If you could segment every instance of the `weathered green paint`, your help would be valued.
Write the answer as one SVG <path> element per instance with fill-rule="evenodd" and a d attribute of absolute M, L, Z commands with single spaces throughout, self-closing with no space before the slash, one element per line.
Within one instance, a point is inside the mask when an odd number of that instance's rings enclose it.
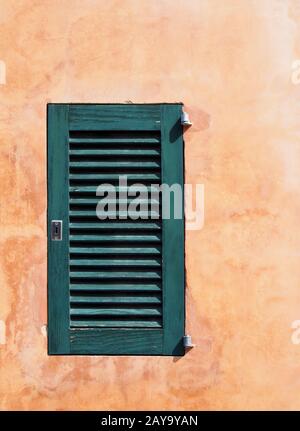
<path fill-rule="evenodd" d="M 160 105 L 139 105 L 132 104 L 128 105 L 124 104 L 108 105 L 95 104 L 89 105 L 79 105 L 75 104 L 70 106 L 70 120 L 69 124 L 70 130 L 86 130 L 90 131 L 97 130 L 109 131 L 126 130 L 160 130 Z"/>
<path fill-rule="evenodd" d="M 182 341 L 184 333 L 184 222 L 184 218 L 176 219 L 172 216 L 172 210 L 174 206 L 173 192 L 170 199 L 171 218 L 168 220 L 164 219 L 163 222 L 162 234 L 163 238 L 162 244 L 163 256 L 162 260 L 163 268 L 163 354 L 168 355 L 184 355 L 184 349 Z M 182 127 L 180 119 L 182 109 L 181 105 L 161 105 L 161 132 L 162 150 L 161 154 L 162 162 L 162 183 L 169 185 L 178 184 L 183 188 L 184 183 L 183 176 L 183 148 Z M 184 207 L 182 199 L 182 209 Z"/>
<path fill-rule="evenodd" d="M 127 169 L 131 180 L 183 184 L 183 147 L 180 104 L 146 105 L 65 105 L 49 104 L 48 109 L 48 299 L 49 354 L 183 355 L 184 313 L 184 220 L 165 220 L 161 223 L 152 220 L 144 223 L 125 220 L 121 222 L 95 223 L 95 212 L 89 209 L 96 201 L 95 191 L 98 183 L 118 179 L 117 174 L 104 170 Z M 63 220 L 63 241 L 50 241 L 50 223 L 53 218 Z M 82 233 L 82 222 L 73 221 L 69 224 L 69 217 L 85 217 L 84 230 Z M 77 130 L 90 132 L 87 138 L 78 137 Z M 136 131 L 130 139 L 123 134 L 125 130 Z M 140 255 L 142 259 L 135 265 L 132 256 Z M 121 157 L 135 157 L 138 159 L 124 162 Z M 157 162 L 160 146 L 156 147 L 161 141 L 161 161 Z M 109 258 L 109 272 L 102 257 Z M 104 316 L 107 321 L 95 320 L 94 316 Z M 105 138 L 98 137 L 97 132 L 103 130 Z M 162 278 L 160 272 L 160 256 L 162 256 Z M 152 134 L 160 131 L 160 140 Z M 155 145 L 150 149 L 142 145 Z M 162 307 L 159 301 L 163 292 Z M 81 173 L 81 169 L 93 171 Z M 89 297 L 88 291 L 93 292 L 93 296 Z M 90 303 L 93 307 L 83 308 Z M 129 149 L 121 147 L 130 144 Z M 69 142 L 73 145 L 69 152 Z M 69 164 L 69 156 L 74 157 Z M 102 172 L 94 172 L 95 167 Z M 69 324 L 72 315 L 72 328 Z M 74 257 L 69 260 L 70 252 Z M 82 199 L 80 193 L 86 193 Z"/>
<path fill-rule="evenodd" d="M 69 328 L 69 278 L 68 261 L 69 257 L 68 216 L 68 174 L 69 170 L 68 165 L 68 105 L 48 105 L 48 150 L 47 154 L 48 170 L 48 218 L 47 222 L 48 230 L 48 350 L 49 354 L 68 354 L 70 350 L 69 336 L 68 332 Z M 51 220 L 62 220 L 63 224 L 62 241 L 51 241 Z"/>
<path fill-rule="evenodd" d="M 74 329 L 70 331 L 70 344 L 71 354 L 76 354 L 109 355 L 162 355 L 163 345 L 163 329 L 120 329 L 102 328 L 100 329 Z"/>
<path fill-rule="evenodd" d="M 122 155 L 145 156 L 152 156 L 159 155 L 159 151 L 157 150 L 150 150 L 132 149 L 126 150 L 128 149 L 99 149 L 95 150 L 87 149 L 77 149 L 73 150 L 70 150 L 70 155 L 85 155 L 98 156 L 113 155 L 118 156 Z"/>

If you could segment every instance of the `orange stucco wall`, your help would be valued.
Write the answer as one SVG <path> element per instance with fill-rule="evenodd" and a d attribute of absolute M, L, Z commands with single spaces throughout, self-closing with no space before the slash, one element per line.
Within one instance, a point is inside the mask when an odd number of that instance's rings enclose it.
<path fill-rule="evenodd" d="M 300 409 L 300 345 L 291 343 L 292 322 L 300 318 L 300 86 L 291 79 L 293 62 L 300 58 L 300 2 L 296 0 L 0 0 L 0 58 L 6 66 L 6 82 L 0 84 L 0 176 L 1 180 L 0 233 L 0 405 L 2 409 Z M 46 103 L 51 102 L 184 102 L 194 124 L 185 134 L 186 182 L 205 184 L 205 223 L 203 229 L 186 233 L 187 303 L 187 332 L 192 334 L 196 347 L 182 358 L 156 357 L 47 357 L 45 335 L 42 328 L 46 321 Z"/>

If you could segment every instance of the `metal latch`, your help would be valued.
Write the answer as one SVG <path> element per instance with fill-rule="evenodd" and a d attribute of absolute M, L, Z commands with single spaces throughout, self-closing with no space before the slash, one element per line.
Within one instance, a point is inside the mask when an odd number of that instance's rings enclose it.
<path fill-rule="evenodd" d="M 51 240 L 55 241 L 60 240 L 62 240 L 62 220 L 52 220 L 51 223 Z"/>

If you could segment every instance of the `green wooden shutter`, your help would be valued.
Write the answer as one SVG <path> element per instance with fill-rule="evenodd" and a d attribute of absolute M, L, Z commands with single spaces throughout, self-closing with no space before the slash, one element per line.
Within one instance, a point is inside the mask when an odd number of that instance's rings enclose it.
<path fill-rule="evenodd" d="M 152 184 L 183 184 L 183 143 L 180 119 L 182 104 L 126 105 L 98 105 L 48 104 L 48 348 L 49 354 L 183 355 L 184 315 L 184 219 L 136 219 L 98 220 L 95 210 L 99 199 L 96 195 L 97 186 L 103 183 L 118 184 L 119 175 L 127 175 L 128 185 L 142 183 L 148 186 Z M 62 241 L 51 241 L 51 220 L 62 220 Z"/>

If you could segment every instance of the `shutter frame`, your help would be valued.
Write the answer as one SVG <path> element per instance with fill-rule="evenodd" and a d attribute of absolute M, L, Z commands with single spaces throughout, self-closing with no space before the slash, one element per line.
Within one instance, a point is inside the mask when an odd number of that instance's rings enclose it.
<path fill-rule="evenodd" d="M 184 287 L 185 283 L 184 274 L 184 219 L 175 219 L 171 217 L 170 220 L 162 220 L 162 240 L 163 260 L 162 264 L 163 294 L 163 325 L 164 329 L 163 340 L 163 354 L 180 356 L 184 354 L 183 338 L 184 332 Z M 161 105 L 161 135 L 162 183 L 166 184 L 170 186 L 175 183 L 179 184 L 183 191 L 184 183 L 183 144 L 181 119 L 182 105 Z M 184 208 L 184 201 L 182 192 L 182 208 Z M 173 206 L 172 203 L 170 206 L 172 211 Z"/>
<path fill-rule="evenodd" d="M 68 160 L 68 137 L 69 109 L 68 105 L 52 104 L 48 104 L 48 122 L 47 126 L 48 136 L 47 161 L 48 191 L 48 272 L 48 354 L 68 354 L 70 350 L 69 323 L 69 292 L 68 287 L 69 283 L 68 246 L 69 242 L 68 217 L 69 206 L 68 187 L 68 175 L 69 171 Z M 51 241 L 51 220 L 54 219 L 62 220 L 62 241 Z"/>
<path fill-rule="evenodd" d="M 178 183 L 184 187 L 182 126 L 180 120 L 182 104 L 125 105 L 121 104 L 97 105 L 48 104 L 48 111 L 48 354 L 61 355 L 167 355 L 180 356 L 184 354 L 183 340 L 184 330 L 184 220 L 162 220 L 162 257 L 163 327 L 159 329 L 91 328 L 70 328 L 69 252 L 69 130 L 123 130 L 158 130 L 161 134 L 161 183 Z M 50 241 L 51 223 L 53 219 L 63 220 L 63 241 Z"/>

